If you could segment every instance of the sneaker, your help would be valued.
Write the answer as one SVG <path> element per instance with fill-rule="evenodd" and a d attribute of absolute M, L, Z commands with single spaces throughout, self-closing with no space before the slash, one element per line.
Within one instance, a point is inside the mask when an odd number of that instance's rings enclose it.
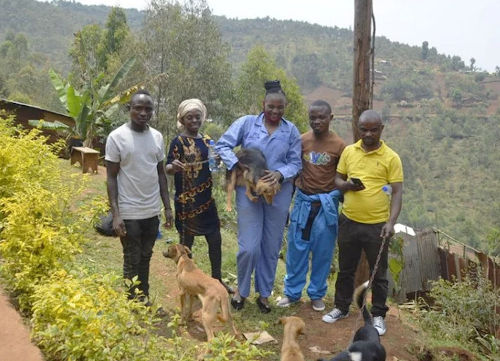
<path fill-rule="evenodd" d="M 348 316 L 348 312 L 344 313 L 339 309 L 338 308 L 334 308 L 332 311 L 326 314 L 322 317 L 322 320 L 327 323 L 333 323 Z"/>
<path fill-rule="evenodd" d="M 284 296 L 277 302 L 277 306 L 283 308 L 288 307 L 293 304 L 297 302 L 298 302 L 298 300 L 294 301 L 289 298 L 290 297 Z"/>
<path fill-rule="evenodd" d="M 384 318 L 381 316 L 376 316 L 374 317 L 373 318 L 373 325 L 374 327 L 377 331 L 380 336 L 384 335 L 385 334 L 387 330 Z"/>
<path fill-rule="evenodd" d="M 325 309 L 325 305 L 322 299 L 313 299 L 315 300 L 311 300 L 311 304 L 314 311 L 322 311 Z"/>

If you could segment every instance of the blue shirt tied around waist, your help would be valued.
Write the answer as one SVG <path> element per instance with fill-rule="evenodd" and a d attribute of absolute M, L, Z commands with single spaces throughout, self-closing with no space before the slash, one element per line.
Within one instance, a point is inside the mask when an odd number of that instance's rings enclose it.
<path fill-rule="evenodd" d="M 257 202 L 250 201 L 246 195 L 244 187 L 236 187 L 236 206 L 238 217 L 238 251 L 237 258 L 238 290 L 241 296 L 246 298 L 250 295 L 251 276 L 255 271 L 255 290 L 262 297 L 270 297 L 273 287 L 278 259 L 283 237 L 284 229 L 292 197 L 292 180 L 302 168 L 301 155 L 301 140 L 299 131 L 292 122 L 282 118 L 278 127 L 271 135 L 265 126 L 264 113 L 257 115 L 247 115 L 236 120 L 217 142 L 215 150 L 221 157 L 228 169 L 232 169 L 238 160 L 233 151 L 235 146 L 258 148 L 264 153 L 269 170 L 278 171 L 285 177 L 280 189 L 274 198 L 272 204 L 268 204 L 260 198 Z"/>
<path fill-rule="evenodd" d="M 309 268 L 309 253 L 312 253 L 310 282 L 306 292 L 312 300 L 323 298 L 326 294 L 327 288 L 327 281 L 333 256 L 338 230 L 338 206 L 343 194 L 338 190 L 334 190 L 328 193 L 324 193 L 308 195 L 297 189 L 297 191 L 288 231 L 287 272 L 284 281 L 284 293 L 290 300 L 295 301 L 301 298 L 302 291 L 306 283 L 306 279 Z M 303 231 L 306 227 L 312 207 L 312 203 L 320 202 L 321 206 L 310 227 L 311 229 L 309 240 L 303 240 Z"/>
<path fill-rule="evenodd" d="M 292 223 L 294 217 L 296 217 L 298 229 L 301 230 L 305 228 L 311 208 L 311 203 L 320 202 L 321 204 L 321 209 L 315 219 L 315 227 L 335 227 L 335 233 L 337 228 L 338 216 L 338 210 L 339 200 L 343 194 L 338 190 L 334 190 L 329 193 L 325 193 L 308 195 L 297 189 L 297 192 L 295 200 L 295 205 L 292 214 Z"/>

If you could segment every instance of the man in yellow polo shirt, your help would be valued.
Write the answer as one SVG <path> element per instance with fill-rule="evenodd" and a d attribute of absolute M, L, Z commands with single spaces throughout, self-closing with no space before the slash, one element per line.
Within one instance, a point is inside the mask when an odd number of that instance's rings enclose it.
<path fill-rule="evenodd" d="M 357 142 L 346 147 L 340 158 L 335 179 L 335 186 L 344 192 L 344 201 L 339 221 L 338 245 L 339 249 L 339 271 L 336 285 L 335 308 L 322 318 L 324 322 L 331 323 L 348 316 L 349 308 L 352 301 L 354 286 L 354 275 L 363 249 L 366 255 L 372 273 L 379 251 L 384 239 L 386 240 L 372 285 L 372 313 L 375 328 L 381 336 L 386 333 L 385 316 L 388 309 L 386 305 L 388 286 L 386 275 L 388 264 L 388 247 L 390 239 L 394 232 L 394 227 L 402 206 L 403 176 L 402 164 L 399 156 L 380 139 L 384 127 L 380 115 L 372 110 L 366 110 L 360 117 L 358 125 L 361 139 Z M 389 184 L 392 189 L 392 196 L 387 195 L 382 188 Z"/>

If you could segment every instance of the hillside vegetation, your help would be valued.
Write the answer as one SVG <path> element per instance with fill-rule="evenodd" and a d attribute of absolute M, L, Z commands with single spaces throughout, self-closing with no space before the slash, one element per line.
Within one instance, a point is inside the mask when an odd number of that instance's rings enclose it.
<path fill-rule="evenodd" d="M 500 183 L 500 152 L 498 141 L 500 134 L 500 74 L 488 74 L 474 68 L 474 63 L 455 56 L 440 54 L 436 48 L 424 41 L 421 47 L 392 42 L 384 37 L 376 37 L 374 109 L 380 111 L 387 123 L 383 138 L 401 155 L 405 170 L 405 191 L 403 211 L 399 221 L 418 228 L 437 226 L 464 243 L 499 255 Z M 207 101 L 212 116 L 221 128 L 245 109 L 237 105 L 245 103 L 236 96 L 242 69 L 251 50 L 258 45 L 262 46 L 276 62 L 299 86 L 306 103 L 322 97 L 333 105 L 336 116 L 333 126 L 349 143 L 352 139 L 350 127 L 352 80 L 352 30 L 333 28 L 294 21 L 280 21 L 268 18 L 248 20 L 237 20 L 211 16 L 217 27 L 224 48 L 219 54 L 231 65 L 226 67 L 222 58 L 217 60 L 221 65 L 218 71 L 225 72 L 227 78 L 217 76 L 217 86 L 198 96 Z M 62 1 L 40 3 L 33 0 L 0 0 L 0 96 L 28 102 L 62 111 L 49 82 L 47 72 L 50 67 L 65 75 L 74 70 L 75 62 L 68 54 L 76 33 L 89 24 L 105 25 L 111 8 L 103 6 L 88 6 Z M 144 45 L 140 41 L 146 14 L 135 10 L 126 10 L 127 21 L 135 40 L 129 42 L 123 53 L 140 52 Z M 128 84 L 145 76 L 141 73 L 151 65 L 140 57 L 136 70 Z M 175 92 L 177 97 L 196 96 L 196 87 L 188 89 L 184 86 Z M 178 98 L 172 97 L 164 121 L 170 120 Z M 197 81 L 202 81 L 177 66 L 177 73 Z M 188 44 L 182 43 L 174 50 L 173 58 Z M 124 60 L 123 54 L 114 58 L 115 64 Z M 172 77 L 166 88 L 175 83 Z M 292 119 L 304 123 L 307 119 Z"/>

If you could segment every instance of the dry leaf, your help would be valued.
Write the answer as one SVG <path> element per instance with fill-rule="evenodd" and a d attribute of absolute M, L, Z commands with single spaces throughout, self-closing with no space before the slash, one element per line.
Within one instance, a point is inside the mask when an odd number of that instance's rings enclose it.
<path fill-rule="evenodd" d="M 244 337 L 248 340 L 253 344 L 258 345 L 270 342 L 277 343 L 277 341 L 266 331 L 262 331 L 260 332 L 251 332 L 243 333 Z"/>

